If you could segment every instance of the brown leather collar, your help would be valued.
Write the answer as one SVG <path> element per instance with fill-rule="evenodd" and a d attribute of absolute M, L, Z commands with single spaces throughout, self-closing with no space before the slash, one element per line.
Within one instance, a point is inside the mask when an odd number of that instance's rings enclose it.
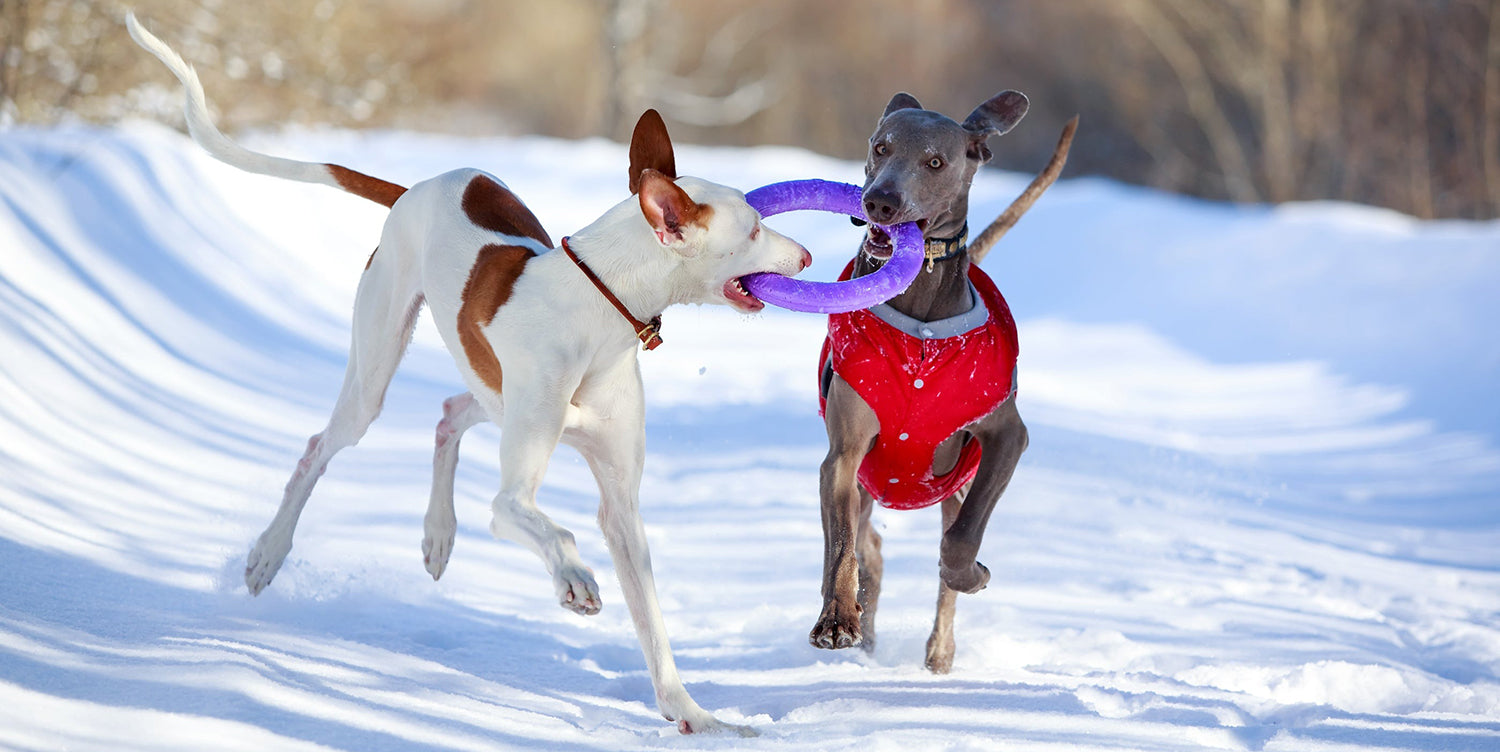
<path fill-rule="evenodd" d="M 643 322 L 633 316 L 620 300 L 611 292 L 605 284 L 569 247 L 569 238 L 565 236 L 560 242 L 566 254 L 578 267 L 598 290 L 630 324 L 645 350 L 652 350 L 664 342 L 659 333 L 663 322 L 660 315 L 655 316 L 648 322 Z"/>

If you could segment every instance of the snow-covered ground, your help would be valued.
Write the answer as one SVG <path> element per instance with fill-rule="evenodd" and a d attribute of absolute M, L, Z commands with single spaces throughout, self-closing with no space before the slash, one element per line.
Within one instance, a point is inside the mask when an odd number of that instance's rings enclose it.
<path fill-rule="evenodd" d="M 822 318 L 774 310 L 750 319 L 723 309 L 679 308 L 666 313 L 666 347 L 644 355 L 650 440 L 643 502 L 666 619 L 689 691 L 723 719 L 756 726 L 760 738 L 681 737 L 656 715 L 648 677 L 596 526 L 594 485 L 577 454 L 559 450 L 541 498 L 599 572 L 606 608 L 589 619 L 558 609 L 542 565 L 527 551 L 488 536 L 488 501 L 497 483 L 496 430 L 485 425 L 465 443 L 458 488 L 459 542 L 441 583 L 423 571 L 419 546 L 439 401 L 461 389 L 449 357 L 424 323 L 371 434 L 337 459 L 311 501 L 286 568 L 259 599 L 243 592 L 243 554 L 270 516 L 307 436 L 322 428 L 343 371 L 351 296 L 384 210 L 338 192 L 234 172 L 169 130 L 143 125 L 117 130 L 4 131 L 0 147 L 0 748 L 58 750 L 714 749 L 923 750 L 1500 750 L 1500 223 L 1418 222 L 1385 211 L 1340 204 L 1232 208 L 1087 179 L 1059 183 L 986 262 L 1021 322 L 1020 404 L 1033 444 L 993 519 L 980 557 L 995 573 L 988 591 L 960 599 L 955 672 L 932 677 L 920 665 L 936 592 L 937 512 L 877 512 L 887 558 L 877 651 L 820 652 L 805 640 L 820 607 L 821 536 L 815 475 L 825 447 L 813 389 Z M 557 237 L 625 197 L 624 149 L 611 143 L 299 132 L 253 138 L 264 150 L 344 164 L 406 184 L 456 166 L 481 166 L 510 183 Z M 796 177 L 860 180 L 859 166 L 788 149 L 678 149 L 682 171 L 745 188 Z M 814 250 L 813 279 L 831 279 L 855 247 L 858 232 L 838 217 L 798 213 L 773 220 Z M 986 172 L 974 186 L 974 216 L 994 217 L 1028 177 Z"/>

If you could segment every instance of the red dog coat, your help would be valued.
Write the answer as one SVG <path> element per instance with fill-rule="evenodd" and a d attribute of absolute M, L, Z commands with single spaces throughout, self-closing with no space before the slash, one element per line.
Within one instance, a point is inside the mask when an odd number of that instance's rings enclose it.
<path fill-rule="evenodd" d="M 932 475 L 934 451 L 944 440 L 988 414 L 1014 393 L 1018 346 L 1017 332 L 1006 302 L 990 278 L 976 266 L 969 267 L 970 290 L 976 304 L 968 313 L 931 323 L 913 319 L 884 304 L 849 313 L 829 315 L 829 331 L 820 356 L 820 373 L 825 374 L 820 393 L 820 416 L 824 412 L 830 370 L 843 378 L 875 412 L 881 426 L 875 444 L 858 469 L 858 481 L 883 506 L 895 509 L 915 509 L 932 505 L 955 493 L 977 473 L 981 451 L 976 441 L 964 442 L 956 468 L 939 478 Z M 854 266 L 852 261 L 839 279 L 848 279 Z"/>

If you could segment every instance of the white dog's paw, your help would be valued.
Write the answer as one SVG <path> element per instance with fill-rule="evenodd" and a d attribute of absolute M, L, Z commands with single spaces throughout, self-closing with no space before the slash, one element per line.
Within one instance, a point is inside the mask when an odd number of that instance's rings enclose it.
<path fill-rule="evenodd" d="M 289 540 L 284 542 L 280 539 L 269 539 L 264 534 L 248 554 L 245 572 L 245 581 L 251 595 L 257 595 L 268 586 L 278 572 L 291 548 Z"/>
<path fill-rule="evenodd" d="M 456 524 L 444 525 L 427 523 L 425 527 L 425 536 L 422 542 L 422 549 L 425 568 L 434 580 L 438 580 L 444 572 L 454 546 L 456 530 Z"/>
<path fill-rule="evenodd" d="M 597 583 L 591 571 L 585 566 L 563 565 L 554 576 L 559 602 L 563 607 L 583 615 L 597 614 L 602 606 L 602 601 Z"/>
<path fill-rule="evenodd" d="M 734 734 L 743 737 L 754 737 L 759 735 L 757 731 L 751 727 L 722 722 L 700 707 L 684 693 L 676 703 L 659 700 L 659 707 L 664 718 L 675 723 L 680 734 L 710 733 Z"/>
<path fill-rule="evenodd" d="M 684 735 L 697 733 L 732 734 L 742 737 L 758 737 L 760 733 L 750 726 L 731 724 L 720 721 L 710 714 L 704 713 L 701 719 L 690 721 L 686 719 L 678 719 L 677 724 L 679 732 Z"/>

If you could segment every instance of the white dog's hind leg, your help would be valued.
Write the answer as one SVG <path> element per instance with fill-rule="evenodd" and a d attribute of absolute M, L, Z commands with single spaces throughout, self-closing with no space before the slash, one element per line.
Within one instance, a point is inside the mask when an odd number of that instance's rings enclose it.
<path fill-rule="evenodd" d="M 564 396 L 567 392 L 527 387 L 542 379 L 513 378 L 508 375 L 503 397 L 507 406 L 501 421 L 501 488 L 492 505 L 491 531 L 496 537 L 521 543 L 541 558 L 554 581 L 555 591 L 561 606 L 588 616 L 598 612 L 602 604 L 594 574 L 581 560 L 573 533 L 555 522 L 537 507 L 536 493 L 565 427 L 576 418 L 577 411 Z"/>
<path fill-rule="evenodd" d="M 722 723 L 690 697 L 676 668 L 655 588 L 649 548 L 639 507 L 639 488 L 643 471 L 645 448 L 643 393 L 638 369 L 632 358 L 628 371 L 622 367 L 605 383 L 595 384 L 585 396 L 582 426 L 565 438 L 583 454 L 598 482 L 602 496 L 598 516 L 655 688 L 659 710 L 667 720 L 675 722 L 682 733 L 729 731 L 745 736 L 756 735 L 752 728 Z"/>
<path fill-rule="evenodd" d="M 355 302 L 350 353 L 342 388 L 326 429 L 309 440 L 308 446 L 287 484 L 277 514 L 248 554 L 244 580 L 251 593 L 258 595 L 273 579 L 291 548 L 296 525 L 312 489 L 335 453 L 358 442 L 380 411 L 385 392 L 408 343 L 423 301 L 420 293 L 396 273 L 399 259 L 381 257 L 397 255 L 380 249 L 362 278 Z"/>
<path fill-rule="evenodd" d="M 444 400 L 444 414 L 436 429 L 432 484 L 428 510 L 424 519 L 424 536 L 422 547 L 425 567 L 435 581 L 442 576 L 451 553 L 456 533 L 456 517 L 454 509 L 454 480 L 462 436 L 469 428 L 490 419 L 472 393 L 466 393 Z"/>

